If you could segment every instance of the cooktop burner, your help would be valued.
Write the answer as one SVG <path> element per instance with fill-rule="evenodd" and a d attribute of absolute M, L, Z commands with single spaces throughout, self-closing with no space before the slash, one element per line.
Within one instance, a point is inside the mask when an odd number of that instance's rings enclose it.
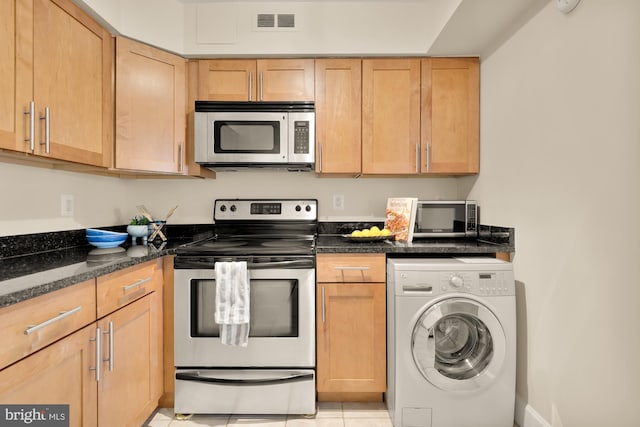
<path fill-rule="evenodd" d="M 257 200 L 237 199 L 215 200 L 214 209 L 214 219 L 216 223 L 216 237 L 178 248 L 177 253 L 178 257 L 188 257 L 269 256 L 307 256 L 315 254 L 315 242 L 317 227 L 317 201 L 306 199 L 287 200 L 261 199 Z"/>

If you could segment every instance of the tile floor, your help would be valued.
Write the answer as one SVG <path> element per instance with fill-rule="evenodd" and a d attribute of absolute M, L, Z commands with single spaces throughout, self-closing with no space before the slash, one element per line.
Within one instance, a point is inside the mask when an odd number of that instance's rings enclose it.
<path fill-rule="evenodd" d="M 318 411 L 314 419 L 298 416 L 251 417 L 243 416 L 229 416 L 195 415 L 186 420 L 179 420 L 174 418 L 173 410 L 166 408 L 160 409 L 149 418 L 143 427 L 193 427 L 202 426 L 225 427 L 347 427 L 393 427 L 384 403 L 318 402 Z"/>

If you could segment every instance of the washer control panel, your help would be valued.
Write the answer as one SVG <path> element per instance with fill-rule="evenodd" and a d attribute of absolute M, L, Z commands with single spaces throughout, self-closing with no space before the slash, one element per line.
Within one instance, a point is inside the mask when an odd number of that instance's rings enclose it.
<path fill-rule="evenodd" d="M 468 292 L 479 295 L 509 295 L 510 290 L 507 284 L 504 272 L 440 272 L 440 289 L 443 293 L 450 292 Z"/>
<path fill-rule="evenodd" d="M 428 295 L 432 296 L 450 293 L 466 293 L 481 296 L 504 296 L 515 295 L 515 286 L 512 267 L 510 263 L 496 264 L 490 262 L 486 264 L 462 265 L 455 269 L 451 269 L 452 265 L 439 265 L 434 261 L 420 264 L 415 262 L 421 260 L 392 260 L 388 265 L 388 286 L 394 286 L 396 295 Z"/>

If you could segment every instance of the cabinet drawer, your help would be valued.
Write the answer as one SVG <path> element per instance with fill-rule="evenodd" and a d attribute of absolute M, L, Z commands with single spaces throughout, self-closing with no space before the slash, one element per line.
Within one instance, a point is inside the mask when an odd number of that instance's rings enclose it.
<path fill-rule="evenodd" d="M 156 290 L 162 286 L 162 275 L 161 260 L 155 260 L 102 276 L 97 278 L 97 316 L 100 318 L 135 300 Z"/>
<path fill-rule="evenodd" d="M 95 281 L 93 279 L 19 303 L 0 309 L 0 334 L 3 338 L 3 344 L 0 348 L 0 369 L 36 351 L 94 321 L 96 316 Z"/>
<path fill-rule="evenodd" d="M 317 254 L 317 282 L 386 282 L 385 272 L 386 258 L 384 254 Z"/>

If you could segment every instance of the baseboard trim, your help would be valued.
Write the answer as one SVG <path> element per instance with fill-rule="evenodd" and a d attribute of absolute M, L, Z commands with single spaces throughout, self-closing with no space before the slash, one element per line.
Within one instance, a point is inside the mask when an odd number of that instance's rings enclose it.
<path fill-rule="evenodd" d="M 515 420 L 517 424 L 521 427 L 551 427 L 551 425 L 530 405 L 526 402 L 517 394 L 515 405 Z"/>

